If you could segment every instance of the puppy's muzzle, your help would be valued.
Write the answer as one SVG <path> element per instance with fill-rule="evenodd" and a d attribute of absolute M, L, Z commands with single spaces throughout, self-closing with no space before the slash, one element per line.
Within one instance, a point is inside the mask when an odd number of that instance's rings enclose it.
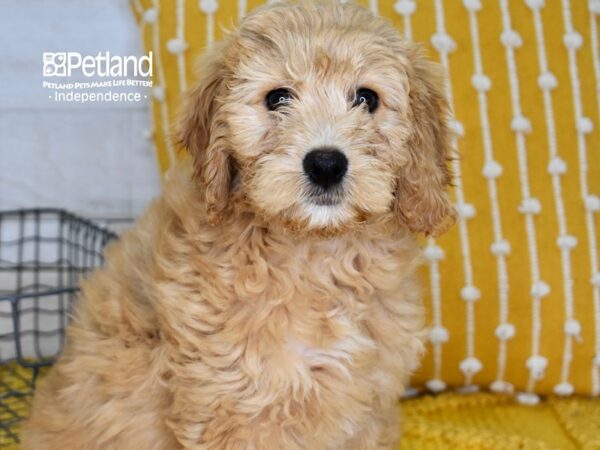
<path fill-rule="evenodd" d="M 303 167 L 304 171 L 311 183 L 325 190 L 327 190 L 339 184 L 345 176 L 348 166 L 348 161 L 345 155 L 339 150 L 335 148 L 318 148 L 307 153 L 303 161 Z"/>

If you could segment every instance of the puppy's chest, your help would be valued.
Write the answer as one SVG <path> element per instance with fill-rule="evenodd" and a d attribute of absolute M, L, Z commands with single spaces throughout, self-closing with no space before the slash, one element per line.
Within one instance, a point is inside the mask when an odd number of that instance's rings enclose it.
<path fill-rule="evenodd" d="M 332 310 L 321 316 L 319 321 L 307 320 L 303 317 L 290 316 L 288 330 L 282 330 L 281 340 L 277 350 L 269 358 L 265 359 L 265 369 L 280 375 L 281 379 L 287 379 L 290 387 L 300 383 L 309 391 L 321 392 L 322 400 L 328 402 L 337 402 L 344 398 L 367 398 L 394 388 L 400 377 L 394 365 L 390 366 L 389 361 L 397 358 L 389 343 L 381 342 L 379 333 L 373 331 L 379 324 L 366 314 L 353 316 L 349 311 Z M 397 319 L 386 317 L 390 324 Z M 330 392 L 330 386 L 337 386 L 334 390 Z"/>
<path fill-rule="evenodd" d="M 276 296 L 293 302 L 297 305 L 304 305 L 313 310 L 320 310 L 344 306 L 353 311 L 362 304 L 370 303 L 372 298 L 380 295 L 381 291 L 387 291 L 392 286 L 398 284 L 402 276 L 400 258 L 390 247 L 390 243 L 380 243 L 361 246 L 347 240 L 333 240 L 322 242 L 309 242 L 281 249 L 273 250 L 264 246 L 263 251 L 246 259 L 256 275 L 261 268 L 266 268 L 263 278 L 264 293 L 269 296 Z M 250 274 L 249 279 L 257 279 Z M 243 270 L 238 273 L 249 273 Z"/>
<path fill-rule="evenodd" d="M 378 334 L 371 331 L 385 320 L 388 327 L 401 319 L 385 311 L 382 301 L 399 294 L 400 290 L 390 295 L 389 287 L 399 282 L 403 274 L 386 269 L 397 267 L 393 256 L 381 254 L 379 259 L 375 260 L 350 246 L 334 242 L 308 251 L 301 250 L 292 258 L 282 259 L 279 268 L 286 270 L 282 280 L 274 276 L 270 284 L 271 290 L 270 295 L 277 295 L 280 289 L 289 295 L 281 305 L 286 317 L 286 327 L 280 330 L 279 338 L 284 357 L 309 369 L 320 371 L 370 368 L 384 349 L 378 341 Z M 285 279 L 290 274 L 290 280 Z"/>
<path fill-rule="evenodd" d="M 244 315 L 261 337 L 277 344 L 281 352 L 275 359 L 299 361 L 313 367 L 330 364 L 359 365 L 378 352 L 377 333 L 371 332 L 384 321 L 389 325 L 401 319 L 389 313 L 383 303 L 401 299 L 403 280 L 410 275 L 404 271 L 402 253 L 397 251 L 398 242 L 389 240 L 360 242 L 350 239 L 333 239 L 326 241 L 317 240 L 302 242 L 269 244 L 263 241 L 257 246 L 242 246 L 231 261 L 228 273 L 233 274 L 231 308 L 245 311 Z"/>

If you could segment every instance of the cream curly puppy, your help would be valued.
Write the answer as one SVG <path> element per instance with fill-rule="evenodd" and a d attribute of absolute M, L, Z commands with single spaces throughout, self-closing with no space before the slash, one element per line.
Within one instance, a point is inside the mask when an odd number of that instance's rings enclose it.
<path fill-rule="evenodd" d="M 453 222 L 454 213 L 445 191 L 449 178 L 446 163 L 450 137 L 446 124 L 448 110 L 438 66 L 424 59 L 419 48 L 401 38 L 391 25 L 355 5 L 300 1 L 258 9 L 202 60 L 200 82 L 188 94 L 180 122 L 179 138 L 191 155 L 169 173 L 163 195 L 152 204 L 138 224 L 107 250 L 107 265 L 86 280 L 65 350 L 50 374 L 41 381 L 24 434 L 24 449 L 278 449 L 393 449 L 401 435 L 397 402 L 422 350 L 421 333 L 423 314 L 415 272 L 421 260 L 414 233 L 439 234 Z"/>

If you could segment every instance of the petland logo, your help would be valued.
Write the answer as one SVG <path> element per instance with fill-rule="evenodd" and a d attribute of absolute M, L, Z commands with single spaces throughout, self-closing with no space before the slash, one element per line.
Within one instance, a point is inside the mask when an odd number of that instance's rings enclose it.
<path fill-rule="evenodd" d="M 152 51 L 147 55 L 138 57 L 134 56 L 122 56 L 112 55 L 108 51 L 104 52 L 100 52 L 95 56 L 83 56 L 78 52 L 43 52 L 43 77 L 69 77 L 75 74 L 81 74 L 86 77 L 152 77 Z"/>
<path fill-rule="evenodd" d="M 59 103 L 97 103 L 120 102 L 141 102 L 148 98 L 147 88 L 152 88 L 152 52 L 143 56 L 115 56 L 106 51 L 93 56 L 84 56 L 78 52 L 43 52 L 43 74 L 42 87 L 50 92 L 48 97 L 51 101 Z"/>

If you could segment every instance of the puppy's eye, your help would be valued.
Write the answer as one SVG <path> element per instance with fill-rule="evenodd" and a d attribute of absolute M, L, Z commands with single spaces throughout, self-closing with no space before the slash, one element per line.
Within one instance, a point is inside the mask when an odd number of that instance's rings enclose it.
<path fill-rule="evenodd" d="M 278 88 L 267 93 L 265 100 L 265 105 L 269 111 L 273 111 L 277 109 L 281 106 L 289 104 L 293 98 L 291 93 L 288 89 L 282 88 Z"/>
<path fill-rule="evenodd" d="M 373 90 L 366 88 L 361 88 L 357 90 L 354 101 L 353 106 L 358 106 L 362 104 L 366 104 L 368 109 L 369 113 L 373 113 L 377 109 L 379 105 L 379 99 L 377 94 Z"/>

